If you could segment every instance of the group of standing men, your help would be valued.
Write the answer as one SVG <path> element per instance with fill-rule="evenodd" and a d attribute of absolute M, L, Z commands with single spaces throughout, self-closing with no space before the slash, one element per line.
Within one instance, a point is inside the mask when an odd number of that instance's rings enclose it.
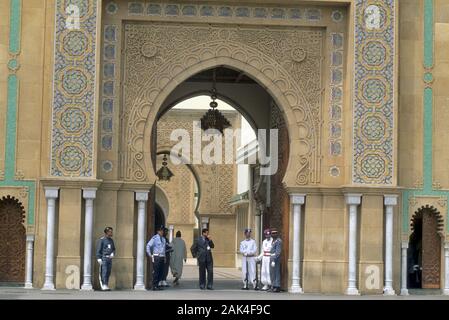
<path fill-rule="evenodd" d="M 256 274 L 257 263 L 261 261 L 261 282 L 265 286 L 260 290 L 274 292 L 281 292 L 281 259 L 282 241 L 279 237 L 276 229 L 265 229 L 264 234 L 265 238 L 262 244 L 262 249 L 260 255 L 257 255 L 258 251 L 257 245 L 255 240 L 251 238 L 251 229 L 245 229 L 245 239 L 240 244 L 240 252 L 242 255 L 242 278 L 244 285 L 242 289 L 249 290 L 249 283 L 251 283 L 254 289 L 258 289 L 258 286 Z"/>
<path fill-rule="evenodd" d="M 244 285 L 243 289 L 248 290 L 250 282 L 254 289 L 258 289 L 258 280 L 256 276 L 256 263 L 261 262 L 261 281 L 263 285 L 262 291 L 280 292 L 281 282 L 281 258 L 282 242 L 276 229 L 268 229 L 264 230 L 265 239 L 262 244 L 261 254 L 257 256 L 258 250 L 256 241 L 251 238 L 251 229 L 245 229 L 245 238 L 240 244 L 240 252 L 242 256 L 242 278 Z M 187 258 L 187 252 L 185 242 L 181 238 L 181 231 L 176 232 L 176 237 L 171 244 L 167 238 L 168 230 L 162 226 L 157 228 L 157 233 L 147 242 L 146 251 L 153 263 L 153 290 L 160 290 L 164 287 L 169 286 L 166 280 L 170 266 L 174 279 L 173 284 L 178 285 L 182 274 L 183 264 Z M 203 229 L 201 236 L 197 238 L 190 249 L 193 257 L 197 258 L 199 269 L 199 285 L 201 289 L 213 290 L 213 258 L 211 250 L 215 247 L 208 229 Z M 115 254 L 115 246 L 112 239 L 113 231 L 112 227 L 106 227 L 104 231 L 105 236 L 98 240 L 96 255 L 100 268 L 100 284 L 102 290 L 110 290 L 108 285 L 112 264 L 112 259 Z"/>

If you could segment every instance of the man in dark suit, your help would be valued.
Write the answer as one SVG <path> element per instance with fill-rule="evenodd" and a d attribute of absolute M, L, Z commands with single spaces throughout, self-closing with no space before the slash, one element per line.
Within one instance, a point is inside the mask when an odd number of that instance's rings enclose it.
<path fill-rule="evenodd" d="M 204 290 L 206 286 L 206 269 L 207 271 L 207 289 L 213 290 L 213 259 L 211 249 L 214 248 L 214 244 L 209 233 L 208 229 L 202 229 L 202 234 L 194 243 L 190 249 L 193 257 L 197 259 L 199 267 L 199 281 L 200 289 Z"/>

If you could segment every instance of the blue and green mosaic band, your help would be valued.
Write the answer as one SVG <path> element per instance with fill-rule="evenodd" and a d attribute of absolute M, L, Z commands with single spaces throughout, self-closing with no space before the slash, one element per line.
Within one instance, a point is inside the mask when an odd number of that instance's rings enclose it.
<path fill-rule="evenodd" d="M 395 116 L 394 81 L 395 61 L 396 13 L 395 9 L 396 2 L 392 0 L 356 0 L 355 7 L 355 59 L 353 129 L 354 134 L 353 149 L 353 183 L 371 185 L 392 185 L 394 168 L 394 128 Z"/>
<path fill-rule="evenodd" d="M 52 135 L 51 166 L 51 176 L 64 176 L 93 177 L 94 132 L 96 59 L 95 52 L 97 20 L 97 0 L 58 0 L 56 10 L 56 24 L 54 74 L 53 120 Z M 79 27 L 71 27 L 69 23 L 78 18 L 79 13 Z"/>

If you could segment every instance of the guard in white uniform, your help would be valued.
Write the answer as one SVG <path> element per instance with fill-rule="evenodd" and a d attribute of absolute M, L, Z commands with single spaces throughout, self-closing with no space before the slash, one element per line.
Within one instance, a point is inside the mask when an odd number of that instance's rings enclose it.
<path fill-rule="evenodd" d="M 247 238 L 240 242 L 240 253 L 243 255 L 242 260 L 242 278 L 244 285 L 243 290 L 249 290 L 249 283 L 252 283 L 254 290 L 256 287 L 256 279 L 255 275 L 256 271 L 256 263 L 257 245 L 255 240 L 251 238 L 251 229 L 245 229 L 245 237 Z"/>
<path fill-rule="evenodd" d="M 264 286 L 261 290 L 266 291 L 270 288 L 271 284 L 270 271 L 270 255 L 272 244 L 273 238 L 272 240 L 270 228 L 264 231 L 265 239 L 262 244 L 262 249 L 260 254 L 257 258 L 258 261 L 262 261 L 261 274 L 261 281 Z"/>

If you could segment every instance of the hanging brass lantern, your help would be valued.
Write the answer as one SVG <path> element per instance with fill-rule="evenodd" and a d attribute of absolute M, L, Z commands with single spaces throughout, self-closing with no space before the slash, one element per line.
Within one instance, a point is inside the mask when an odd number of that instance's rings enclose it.
<path fill-rule="evenodd" d="M 164 155 L 162 165 L 162 166 L 156 173 L 160 181 L 169 181 L 171 177 L 175 176 L 167 166 L 167 157 L 165 153 Z"/>
<path fill-rule="evenodd" d="M 225 118 L 219 110 L 217 110 L 218 104 L 215 100 L 217 99 L 217 95 L 215 85 L 214 83 L 214 88 L 212 89 L 211 96 L 212 101 L 210 103 L 210 107 L 213 109 L 209 109 L 206 113 L 201 119 L 201 126 L 202 130 L 215 129 L 219 131 L 223 134 L 223 130 L 231 126 L 230 122 Z"/>

